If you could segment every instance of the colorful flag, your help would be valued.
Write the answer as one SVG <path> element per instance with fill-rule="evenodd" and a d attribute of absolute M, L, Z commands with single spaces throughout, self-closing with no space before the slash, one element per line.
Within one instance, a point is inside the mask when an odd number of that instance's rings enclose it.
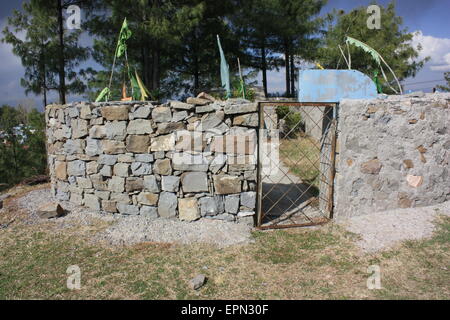
<path fill-rule="evenodd" d="M 222 87 L 225 88 L 226 92 L 226 98 L 230 98 L 231 96 L 230 78 L 229 71 L 229 67 L 226 61 L 221 45 L 219 35 L 217 35 L 217 38 L 218 44 L 221 60 L 221 65 L 220 69 L 221 71 L 221 79 Z"/>
<path fill-rule="evenodd" d="M 126 50 L 127 47 L 126 42 L 131 36 L 132 34 L 131 30 L 129 30 L 126 18 L 125 18 L 121 29 L 120 31 L 119 38 L 116 50 L 116 57 L 118 58 L 122 56 Z"/>

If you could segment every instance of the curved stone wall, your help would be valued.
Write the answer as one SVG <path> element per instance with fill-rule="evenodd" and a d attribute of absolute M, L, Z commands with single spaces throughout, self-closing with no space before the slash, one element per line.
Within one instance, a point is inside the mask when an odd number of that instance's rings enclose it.
<path fill-rule="evenodd" d="M 46 108 L 48 159 L 53 192 L 58 201 L 68 201 L 106 212 L 129 215 L 144 215 L 154 218 L 163 217 L 191 221 L 204 218 L 253 223 L 256 200 L 256 164 L 258 115 L 257 104 L 240 99 L 230 99 L 225 102 L 202 98 L 188 98 L 187 103 L 173 101 L 163 104 L 146 102 L 78 103 L 63 105 L 51 105 Z"/>

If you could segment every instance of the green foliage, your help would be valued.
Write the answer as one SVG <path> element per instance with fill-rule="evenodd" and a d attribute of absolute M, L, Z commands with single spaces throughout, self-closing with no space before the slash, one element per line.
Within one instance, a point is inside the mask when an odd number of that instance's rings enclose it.
<path fill-rule="evenodd" d="M 11 44 L 13 48 L 13 53 L 20 58 L 25 70 L 25 74 L 21 81 L 26 93 L 32 93 L 43 96 L 43 104 L 47 105 L 47 92 L 52 91 L 58 91 L 60 95 L 60 100 L 64 102 L 66 93 L 83 93 L 86 87 L 83 79 L 91 70 L 79 70 L 79 65 L 89 57 L 89 50 L 78 45 L 81 30 L 73 30 L 69 32 L 61 30 L 58 18 L 62 16 L 62 12 L 70 5 L 70 1 L 62 1 L 30 0 L 23 3 L 23 11 L 15 10 L 12 15 L 7 21 L 7 26 L 2 30 L 3 35 L 2 42 Z M 77 2 L 78 5 L 89 4 L 89 0 Z M 58 3 L 62 4 L 62 10 L 58 11 Z M 23 32 L 24 38 L 17 35 Z"/>
<path fill-rule="evenodd" d="M 442 85 L 437 86 L 438 88 L 439 89 L 445 91 L 450 92 L 450 72 L 446 72 L 444 75 L 445 80 L 447 81 L 447 85 L 445 86 L 440 86 Z"/>
<path fill-rule="evenodd" d="M 360 7 L 353 10 L 348 13 L 341 11 L 335 11 L 329 15 L 329 26 L 323 44 L 318 53 L 319 55 L 318 60 L 325 68 L 334 69 L 346 69 L 347 67 L 338 46 L 340 45 L 347 56 L 348 54 L 345 42 L 347 35 L 365 43 L 377 51 L 393 69 L 399 80 L 416 75 L 418 71 L 422 68 L 427 59 L 421 60 L 417 60 L 421 47 L 416 48 L 411 45 L 413 34 L 409 33 L 407 29 L 402 27 L 403 19 L 395 14 L 395 5 L 393 2 L 384 7 L 380 4 L 382 18 L 381 21 L 381 30 L 367 28 L 367 7 Z M 378 63 L 374 60 L 372 56 L 360 48 L 349 45 L 348 49 L 351 56 L 351 65 L 352 69 L 358 70 L 370 76 L 379 68 Z M 395 88 L 395 83 L 392 75 L 387 72 L 386 75 L 390 84 Z M 384 92 L 388 93 L 392 92 L 387 86 L 384 80 L 381 80 Z"/>
<path fill-rule="evenodd" d="M 27 177 L 36 175 L 45 174 L 46 168 L 45 123 L 44 114 L 34 109 L 24 114 L 23 111 L 9 106 L 2 106 L 0 109 L 0 191 L 15 184 Z"/>
<path fill-rule="evenodd" d="M 285 126 L 284 130 L 286 134 L 289 133 L 289 137 L 293 137 L 297 133 L 302 131 L 302 123 L 303 123 L 301 114 L 293 109 L 287 106 L 279 106 L 276 108 L 276 112 L 278 117 L 278 121 L 283 120 L 285 121 Z"/>

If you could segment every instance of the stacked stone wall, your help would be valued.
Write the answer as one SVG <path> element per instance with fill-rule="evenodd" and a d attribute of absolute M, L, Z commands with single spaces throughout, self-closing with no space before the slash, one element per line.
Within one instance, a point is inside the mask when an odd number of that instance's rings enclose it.
<path fill-rule="evenodd" d="M 205 218 L 242 222 L 252 224 L 255 213 L 256 197 L 257 126 L 258 120 L 257 104 L 241 99 L 231 99 L 224 102 L 209 98 L 189 98 L 186 102 L 172 101 L 165 103 L 146 102 L 76 103 L 65 105 L 51 105 L 46 108 L 48 158 L 53 194 L 60 201 L 68 201 L 104 212 L 127 215 L 143 215 L 153 218 L 173 218 L 189 221 Z"/>

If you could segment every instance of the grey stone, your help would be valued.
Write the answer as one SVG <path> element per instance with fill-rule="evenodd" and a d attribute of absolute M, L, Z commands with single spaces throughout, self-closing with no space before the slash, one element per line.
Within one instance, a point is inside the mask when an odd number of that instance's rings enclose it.
<path fill-rule="evenodd" d="M 79 108 L 77 107 L 71 107 L 69 108 L 68 109 L 68 113 L 69 117 L 74 118 L 80 117 L 79 116 Z"/>
<path fill-rule="evenodd" d="M 188 115 L 187 111 L 181 111 L 177 112 L 174 112 L 173 114 L 172 121 L 174 122 L 178 122 L 184 120 L 188 117 Z"/>
<path fill-rule="evenodd" d="M 131 204 L 131 201 L 129 196 L 127 195 L 129 194 L 119 193 L 111 193 L 111 197 L 110 195 L 111 200 L 116 202 L 119 203 L 127 204 Z"/>
<path fill-rule="evenodd" d="M 151 154 L 135 154 L 135 160 L 139 162 L 141 162 L 150 163 L 154 161 L 154 156 Z"/>
<path fill-rule="evenodd" d="M 225 165 L 227 161 L 227 155 L 225 154 L 217 154 L 211 162 L 209 168 L 211 172 L 215 174 L 221 170 Z"/>
<path fill-rule="evenodd" d="M 237 126 L 258 127 L 259 123 L 259 117 L 257 113 L 254 113 L 250 114 L 240 115 L 233 118 L 233 125 L 236 126 Z"/>
<path fill-rule="evenodd" d="M 208 105 L 196 107 L 196 109 L 195 110 L 197 114 L 205 113 L 214 112 L 218 110 L 221 110 L 221 106 L 218 104 L 210 104 Z"/>
<path fill-rule="evenodd" d="M 231 195 L 225 197 L 225 211 L 232 214 L 237 214 L 239 210 L 240 203 L 240 199 L 239 195 Z"/>
<path fill-rule="evenodd" d="M 154 166 L 154 171 L 156 174 L 165 175 L 171 175 L 172 173 L 171 159 L 159 159 L 155 161 Z"/>
<path fill-rule="evenodd" d="M 224 110 L 225 114 L 240 114 L 245 113 L 256 112 L 258 104 L 256 103 L 246 103 L 242 104 L 226 104 L 224 108 Z"/>
<path fill-rule="evenodd" d="M 160 217 L 167 218 L 171 218 L 176 217 L 177 211 L 178 198 L 177 198 L 176 194 L 167 192 L 162 192 L 160 195 L 158 205 L 158 213 Z"/>
<path fill-rule="evenodd" d="M 68 154 L 80 154 L 84 152 L 85 141 L 83 140 L 67 140 L 65 143 L 63 148 L 65 153 Z"/>
<path fill-rule="evenodd" d="M 85 137 L 88 135 L 88 123 L 86 120 L 76 119 L 72 119 L 71 121 L 72 135 L 73 139 L 77 139 Z"/>
<path fill-rule="evenodd" d="M 241 198 L 241 205 L 251 209 L 254 209 L 256 205 L 256 192 L 244 192 L 240 194 Z"/>
<path fill-rule="evenodd" d="M 172 132 L 172 134 L 164 135 L 156 137 L 151 139 L 151 146 L 150 144 L 151 151 L 170 151 L 174 150 L 175 144 L 175 136 Z"/>
<path fill-rule="evenodd" d="M 134 205 L 130 205 L 122 203 L 117 203 L 117 208 L 119 212 L 119 213 L 127 215 L 139 215 L 140 211 L 138 206 Z"/>
<path fill-rule="evenodd" d="M 143 205 L 140 209 L 140 215 L 150 219 L 154 219 L 158 218 L 158 211 L 157 207 Z"/>
<path fill-rule="evenodd" d="M 71 161 L 67 163 L 67 172 L 69 176 L 85 176 L 86 172 L 86 165 L 84 161 L 78 160 L 74 160 L 76 161 Z"/>
<path fill-rule="evenodd" d="M 201 274 L 199 275 L 198 275 L 189 281 L 189 287 L 193 290 L 197 290 L 201 288 L 205 283 L 206 282 L 206 278 L 205 275 Z"/>
<path fill-rule="evenodd" d="M 106 130 L 105 126 L 101 125 L 93 125 L 89 130 L 89 135 L 91 138 L 100 139 L 106 137 Z"/>
<path fill-rule="evenodd" d="M 116 155 L 105 155 L 103 154 L 99 156 L 98 161 L 97 159 L 98 164 L 103 165 L 113 165 L 117 162 L 118 156 Z"/>
<path fill-rule="evenodd" d="M 173 170 L 188 171 L 207 171 L 209 167 L 209 161 L 201 154 L 178 153 L 174 153 L 172 159 Z"/>
<path fill-rule="evenodd" d="M 37 211 L 37 215 L 41 218 L 46 219 L 58 217 L 64 215 L 64 210 L 58 203 L 54 202 L 50 202 L 43 205 L 39 207 Z"/>
<path fill-rule="evenodd" d="M 213 216 L 224 213 L 224 207 L 223 202 L 221 197 L 203 197 L 198 200 L 200 205 L 201 213 L 202 216 Z"/>
<path fill-rule="evenodd" d="M 157 159 L 164 159 L 165 155 L 165 152 L 163 151 L 156 151 L 158 152 L 154 152 L 154 157 Z"/>
<path fill-rule="evenodd" d="M 164 122 L 166 123 L 162 123 L 158 124 L 157 130 L 157 134 L 166 134 L 181 130 L 182 130 L 186 127 L 185 126 L 182 122 Z"/>
<path fill-rule="evenodd" d="M 109 191 L 119 193 L 123 192 L 125 187 L 125 179 L 120 177 L 114 176 L 109 180 L 108 185 L 108 187 Z"/>
<path fill-rule="evenodd" d="M 55 139 L 58 140 L 70 139 L 72 135 L 72 129 L 66 126 L 67 125 L 62 125 L 60 129 L 56 130 L 55 134 L 54 135 Z"/>
<path fill-rule="evenodd" d="M 170 101 L 170 106 L 175 109 L 190 110 L 196 107 L 195 106 L 195 105 L 190 104 L 181 102 L 179 101 Z"/>
<path fill-rule="evenodd" d="M 114 165 L 114 175 L 121 177 L 128 177 L 130 172 L 130 165 L 126 163 L 116 163 L 118 164 Z"/>
<path fill-rule="evenodd" d="M 183 191 L 183 192 L 187 193 L 194 192 L 199 192 L 208 191 L 208 178 L 206 173 L 202 172 L 186 172 L 181 175 L 181 180 Z"/>
<path fill-rule="evenodd" d="M 107 165 L 104 165 L 99 172 L 99 174 L 101 174 L 103 176 L 107 177 L 111 177 L 112 175 L 112 167 Z"/>
<path fill-rule="evenodd" d="M 162 176 L 162 189 L 163 191 L 174 192 L 178 192 L 179 189 L 180 177 L 172 176 Z"/>
<path fill-rule="evenodd" d="M 105 128 L 106 137 L 109 139 L 122 141 L 125 139 L 127 132 L 127 122 L 125 121 L 112 121 L 114 122 L 110 122 L 106 123 Z"/>
<path fill-rule="evenodd" d="M 101 141 L 96 139 L 87 138 L 86 141 L 86 150 L 85 150 L 87 155 L 92 156 L 99 155 L 101 152 L 102 154 L 102 148 Z"/>
<path fill-rule="evenodd" d="M 201 126 L 196 130 L 206 131 L 215 128 L 221 124 L 223 119 L 224 118 L 220 118 L 216 113 L 209 113 L 205 115 L 204 115 L 201 120 Z"/>
<path fill-rule="evenodd" d="M 159 193 L 160 191 L 156 177 L 152 175 L 148 175 L 150 176 L 144 176 L 144 188 L 150 192 L 155 193 Z"/>
<path fill-rule="evenodd" d="M 138 119 L 137 120 L 133 120 L 129 122 L 127 129 L 127 133 L 130 134 L 142 135 L 143 134 L 149 134 L 153 132 L 152 126 L 150 120 Z"/>
<path fill-rule="evenodd" d="M 152 110 L 152 118 L 155 123 L 166 122 L 170 122 L 172 118 L 172 114 L 170 108 L 166 107 L 157 107 Z"/>
<path fill-rule="evenodd" d="M 84 197 L 84 205 L 94 210 L 100 210 L 101 206 L 100 200 L 97 196 L 90 194 L 85 194 Z"/>
<path fill-rule="evenodd" d="M 147 175 L 152 173 L 152 168 L 151 164 L 139 162 L 133 162 L 131 165 L 131 170 L 133 175 L 136 176 Z"/>
<path fill-rule="evenodd" d="M 96 196 L 102 200 L 109 200 L 109 199 L 111 192 L 107 191 L 94 191 L 95 196 Z"/>
<path fill-rule="evenodd" d="M 140 191 L 144 189 L 144 182 L 143 178 L 131 177 L 127 178 L 126 179 L 125 189 L 127 192 Z"/>
<path fill-rule="evenodd" d="M 140 107 L 136 107 L 133 113 L 132 113 L 134 118 L 136 119 L 141 118 L 146 119 L 149 117 L 151 110 L 149 106 L 138 106 Z"/>
<path fill-rule="evenodd" d="M 78 187 L 84 189 L 89 189 L 93 187 L 92 182 L 90 179 L 90 178 L 77 177 L 76 180 Z"/>

